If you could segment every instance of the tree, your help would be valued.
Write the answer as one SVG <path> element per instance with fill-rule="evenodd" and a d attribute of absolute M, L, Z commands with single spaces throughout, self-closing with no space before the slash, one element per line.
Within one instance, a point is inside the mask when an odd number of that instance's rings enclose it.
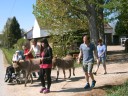
<path fill-rule="evenodd" d="M 21 38 L 21 31 L 20 26 L 17 20 L 16 21 L 16 17 L 13 17 L 11 23 L 10 27 L 10 31 L 12 31 L 12 35 L 13 34 L 15 39 L 14 42 L 14 43 L 18 42 L 16 41 Z"/>
<path fill-rule="evenodd" d="M 13 43 L 14 45 L 17 41 L 17 40 L 21 38 L 21 30 L 19 24 L 16 19 L 15 17 L 11 18 L 8 18 L 8 19 L 4 27 L 3 34 L 4 38 L 3 39 L 4 46 L 8 47 L 8 48 L 13 46 Z"/>
<path fill-rule="evenodd" d="M 110 3 L 105 6 L 105 7 L 110 10 L 106 10 L 108 11 L 105 13 L 110 13 L 108 14 L 114 13 L 114 14 L 110 20 L 110 21 L 115 20 L 117 20 L 117 23 L 115 27 L 115 31 L 117 35 L 119 35 L 128 34 L 128 3 L 127 5 L 128 1 L 126 0 L 112 0 Z"/>
<path fill-rule="evenodd" d="M 78 53 L 79 49 L 78 46 L 83 42 L 82 39 L 82 35 L 86 33 L 87 35 L 88 31 L 89 30 L 78 30 L 76 31 L 71 31 L 66 33 L 62 35 L 51 35 L 50 39 L 49 40 L 51 43 L 52 41 L 53 53 L 54 54 L 55 54 L 59 56 L 59 57 L 66 56 L 64 55 L 71 53 L 69 54 Z"/>
<path fill-rule="evenodd" d="M 108 0 L 37 0 L 36 6 L 34 6 L 34 13 L 36 17 L 39 21 L 41 23 L 40 25 L 45 28 L 46 27 L 53 28 L 51 29 L 56 29 L 63 32 L 66 30 L 68 31 L 70 30 L 86 29 L 84 28 L 88 29 L 89 27 L 90 36 L 92 40 L 96 45 L 98 39 L 101 38 L 104 40 L 104 17 L 103 12 L 104 8 L 103 8 L 105 3 L 110 1 Z"/>
<path fill-rule="evenodd" d="M 121 20 L 117 22 L 115 28 L 116 35 L 118 35 L 119 36 L 128 34 L 128 27 L 124 26 L 123 22 Z"/>
<path fill-rule="evenodd" d="M 52 1 L 44 0 L 46 1 L 38 0 L 37 1 L 36 7 L 35 5 L 34 8 L 34 14 L 39 22 L 40 27 L 48 29 L 57 30 L 59 30 L 60 34 L 64 33 L 65 31 L 68 32 L 74 30 L 82 29 L 86 29 L 88 28 L 87 23 L 87 18 L 82 15 L 78 16 L 79 13 L 74 11 L 73 11 L 66 6 L 66 5 L 61 2 L 63 1 L 58 0 L 55 2 L 54 0 Z M 53 31 L 56 32 L 58 31 Z"/>
<path fill-rule="evenodd" d="M 8 18 L 8 19 L 5 26 L 4 25 L 3 36 L 4 37 L 2 41 L 3 41 L 3 44 L 4 46 L 9 48 L 10 42 L 9 38 L 10 39 L 9 37 L 8 39 L 9 35 L 9 27 L 11 22 L 11 18 Z"/>

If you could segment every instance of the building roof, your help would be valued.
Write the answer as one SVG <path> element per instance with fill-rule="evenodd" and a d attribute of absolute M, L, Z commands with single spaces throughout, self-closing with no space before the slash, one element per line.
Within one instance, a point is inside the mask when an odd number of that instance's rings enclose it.
<path fill-rule="evenodd" d="M 104 28 L 107 29 L 113 29 L 108 23 L 106 24 L 104 24 Z"/>
<path fill-rule="evenodd" d="M 30 30 L 25 33 L 24 32 L 24 36 L 28 39 L 32 39 L 33 37 L 33 26 Z"/>

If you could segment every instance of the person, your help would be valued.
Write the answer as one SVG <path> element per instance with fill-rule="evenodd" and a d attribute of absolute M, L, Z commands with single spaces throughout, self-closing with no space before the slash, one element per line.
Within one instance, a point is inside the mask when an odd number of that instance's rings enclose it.
<path fill-rule="evenodd" d="M 21 55 L 23 61 L 24 59 L 25 61 L 24 51 L 23 50 L 19 50 L 19 54 Z"/>
<path fill-rule="evenodd" d="M 96 59 L 97 57 L 97 55 L 94 44 L 90 42 L 90 37 L 88 35 L 84 35 L 83 38 L 83 43 L 81 44 L 79 50 L 80 48 L 80 52 L 78 56 L 78 64 L 80 64 L 81 57 L 83 57 L 83 69 L 85 73 L 86 82 L 87 82 L 84 88 L 84 89 L 93 88 L 94 87 L 96 82 L 92 73 L 93 66 L 94 62 L 94 58 L 93 51 L 95 54 Z M 91 78 L 92 82 L 91 87 L 89 81 L 89 76 Z"/>
<path fill-rule="evenodd" d="M 105 63 L 106 59 L 106 46 L 102 43 L 102 39 L 99 39 L 98 41 L 97 50 L 98 54 L 97 65 L 95 72 L 92 74 L 96 75 L 99 68 L 101 62 L 102 62 L 104 70 L 104 74 L 107 74 L 106 67 L 106 61 Z"/>
<path fill-rule="evenodd" d="M 36 58 L 40 57 L 40 47 L 37 43 L 37 40 L 36 39 L 32 39 L 31 42 L 31 47 L 28 53 L 26 54 L 28 54 L 33 51 L 34 51 L 34 57 Z"/>
<path fill-rule="evenodd" d="M 48 42 L 46 38 L 43 38 L 42 42 L 41 40 L 41 46 L 43 47 L 41 53 L 41 59 L 42 63 L 40 65 L 40 78 L 42 86 L 41 91 L 40 89 L 40 93 L 49 93 L 50 92 L 51 80 L 51 76 L 52 62 L 53 55 L 52 54 L 52 48 L 50 47 Z M 45 77 L 47 81 L 47 88 L 45 85 Z"/>
<path fill-rule="evenodd" d="M 12 61 L 18 61 L 23 59 L 21 55 L 18 53 L 21 51 L 17 50 L 15 53 L 14 55 L 13 53 Z"/>
<path fill-rule="evenodd" d="M 31 48 L 30 49 L 26 54 L 32 53 L 30 52 L 34 51 L 34 58 L 40 58 L 41 56 L 41 52 L 40 54 L 41 49 L 39 45 L 37 45 L 37 40 L 36 39 L 32 39 L 31 42 Z M 36 77 L 36 73 L 34 72 L 33 71 L 33 76 Z M 40 80 L 40 76 L 39 76 L 37 80 Z M 38 74 L 39 75 L 40 75 L 39 71 Z"/>
<path fill-rule="evenodd" d="M 30 50 L 28 46 L 27 45 L 23 45 L 22 48 L 24 51 L 25 60 L 31 59 L 34 58 L 33 54 L 31 52 L 28 51 Z M 29 52 L 29 54 L 27 53 Z"/>

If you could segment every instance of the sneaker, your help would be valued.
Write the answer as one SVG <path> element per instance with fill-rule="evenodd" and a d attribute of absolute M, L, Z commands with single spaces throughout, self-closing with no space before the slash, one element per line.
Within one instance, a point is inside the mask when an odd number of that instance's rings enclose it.
<path fill-rule="evenodd" d="M 92 82 L 91 88 L 95 87 L 96 81 L 95 80 L 93 81 Z"/>
<path fill-rule="evenodd" d="M 40 93 L 44 93 L 42 92 L 47 88 L 43 87 L 45 88 L 41 88 Z"/>
<path fill-rule="evenodd" d="M 46 88 L 43 92 L 45 95 L 45 93 L 49 93 L 50 91 L 50 90 Z"/>
<path fill-rule="evenodd" d="M 96 75 L 96 72 L 93 72 L 94 75 Z"/>
<path fill-rule="evenodd" d="M 90 84 L 88 83 L 87 83 L 84 88 L 85 89 L 86 89 L 90 88 Z"/>

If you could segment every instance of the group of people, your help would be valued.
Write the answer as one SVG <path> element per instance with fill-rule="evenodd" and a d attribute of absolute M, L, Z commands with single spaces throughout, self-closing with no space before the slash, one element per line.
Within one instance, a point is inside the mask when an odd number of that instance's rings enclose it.
<path fill-rule="evenodd" d="M 31 40 L 31 46 L 29 49 L 29 44 L 26 44 L 22 46 L 23 50 L 24 60 L 26 60 L 36 58 L 40 58 L 41 62 L 42 61 L 40 65 L 40 70 L 38 74 L 39 74 L 39 76 L 38 80 L 42 81 L 41 82 L 42 87 L 40 91 L 40 93 L 49 93 L 50 91 L 51 81 L 51 77 L 52 61 L 53 54 L 52 53 L 52 49 L 49 45 L 48 40 L 45 38 L 44 37 L 41 41 L 41 45 L 39 45 L 37 44 L 37 40 L 35 39 Z M 16 51 L 14 55 L 13 56 L 12 61 L 16 61 L 23 60 L 22 55 L 21 57 L 20 51 Z M 47 87 L 45 84 L 45 80 L 47 80 Z M 37 74 L 33 73 L 34 76 L 37 76 L 35 75 Z M 31 53 L 34 52 L 34 55 Z M 44 78 L 47 77 L 46 79 Z"/>
<path fill-rule="evenodd" d="M 102 45 L 102 41 L 103 40 L 99 39 L 97 48 L 97 52 L 96 49 L 93 43 L 90 42 L 90 40 L 89 36 L 85 35 L 84 37 L 83 35 L 83 42 L 80 46 L 80 52 L 78 58 L 78 62 L 79 64 L 82 57 L 83 61 L 83 69 L 85 73 L 86 81 L 87 83 L 84 88 L 86 89 L 91 87 L 92 88 L 95 86 L 96 82 L 96 80 L 94 78 L 93 74 L 95 75 L 97 74 L 98 69 L 101 62 L 103 63 L 104 70 L 105 70 L 104 74 L 108 73 L 107 72 L 106 70 L 105 57 L 106 47 L 103 43 Z M 32 40 L 31 42 L 32 44 L 31 48 L 27 48 L 29 47 L 26 45 L 23 46 L 24 53 L 25 59 L 25 60 L 30 59 L 34 58 L 33 57 L 37 58 L 41 58 L 42 63 L 40 65 L 39 78 L 41 82 L 42 86 L 41 91 L 40 89 L 40 93 L 49 93 L 50 91 L 51 81 L 51 77 L 52 61 L 53 56 L 52 52 L 52 48 L 49 45 L 48 41 L 45 37 L 41 42 L 41 46 L 37 45 L 37 41 L 36 40 Z M 95 55 L 95 56 L 97 60 L 97 68 L 95 72 L 93 73 L 92 72 L 94 61 L 94 56 Z M 16 56 L 13 57 L 13 60 L 16 60 L 21 59 L 21 56 L 18 57 L 18 59 L 14 58 L 17 56 L 18 51 L 16 51 Z M 89 76 L 92 80 L 92 83 L 90 87 L 89 78 Z M 47 87 L 45 84 L 45 76 L 47 81 Z M 32 49 L 34 52 L 34 57 L 32 54 Z M 93 56 L 93 51 L 94 53 L 94 54 Z M 97 54 L 98 52 L 98 56 Z"/>
<path fill-rule="evenodd" d="M 101 63 L 102 61 L 103 65 L 105 71 L 104 74 L 107 74 L 105 61 L 106 57 L 106 46 L 102 43 L 102 39 L 100 39 L 99 38 L 97 47 L 96 49 L 94 44 L 90 42 L 90 37 L 88 35 L 84 35 L 83 38 L 83 42 L 80 46 L 80 52 L 78 56 L 78 62 L 79 64 L 82 56 L 83 62 L 83 69 L 85 73 L 86 82 L 87 82 L 84 88 L 84 89 L 93 88 L 95 86 L 96 82 L 96 80 L 94 78 L 93 74 L 96 75 L 99 68 L 100 63 Z M 94 63 L 94 57 L 96 58 L 97 62 L 97 67 L 95 71 L 96 72 L 92 72 L 93 67 Z M 92 81 L 91 86 L 89 82 L 89 77 L 90 77 Z"/>

